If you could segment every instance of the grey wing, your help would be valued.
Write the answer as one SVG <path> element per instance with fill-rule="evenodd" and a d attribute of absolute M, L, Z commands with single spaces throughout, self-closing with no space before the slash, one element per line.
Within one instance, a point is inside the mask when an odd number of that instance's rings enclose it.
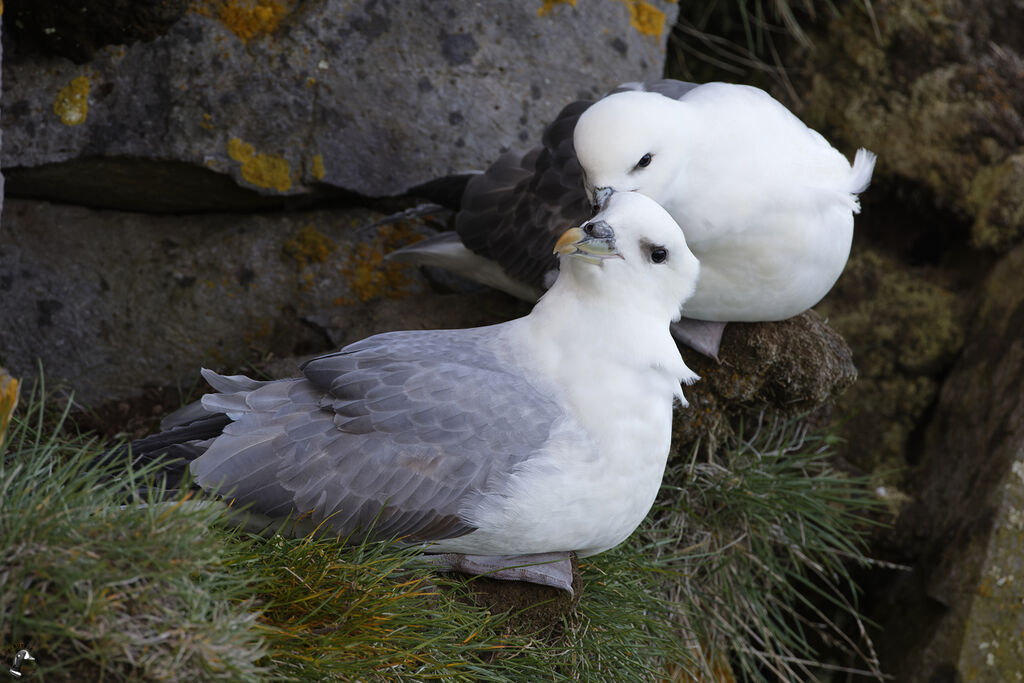
<path fill-rule="evenodd" d="M 465 246 L 476 253 L 499 263 L 508 275 L 538 289 L 545 288 L 545 275 L 557 268 L 557 259 L 551 254 L 556 241 L 565 230 L 586 220 L 591 214 L 573 144 L 573 131 L 579 117 L 593 102 L 577 101 L 566 106 L 546 129 L 541 146 L 521 157 L 513 153 L 505 153 L 486 171 L 470 180 L 463 195 L 461 208 L 456 217 L 456 230 Z"/>
<path fill-rule="evenodd" d="M 198 483 L 270 517 L 308 515 L 315 526 L 324 522 L 333 533 L 343 537 L 405 538 L 410 541 L 438 540 L 462 535 L 474 529 L 459 514 L 469 501 L 500 484 L 516 467 L 543 449 L 552 426 L 560 415 L 557 406 L 487 348 L 492 339 L 478 330 L 391 333 L 373 337 L 307 363 L 300 378 L 272 383 L 207 400 L 208 405 L 237 418 L 191 468 Z"/>
<path fill-rule="evenodd" d="M 557 268 L 557 260 L 552 253 L 554 245 L 565 230 L 587 220 L 592 212 L 584 189 L 582 171 L 576 157 L 573 141 L 573 133 L 578 119 L 593 101 L 581 100 L 568 104 L 545 130 L 541 145 L 521 157 L 513 153 L 505 153 L 486 171 L 470 179 L 463 194 L 460 210 L 456 217 L 456 230 L 463 244 L 477 254 L 497 262 L 509 276 L 534 288 L 543 289 L 547 284 L 545 275 Z M 647 90 L 678 99 L 698 85 L 669 79 L 655 81 L 625 83 L 608 94 L 631 90 Z"/>

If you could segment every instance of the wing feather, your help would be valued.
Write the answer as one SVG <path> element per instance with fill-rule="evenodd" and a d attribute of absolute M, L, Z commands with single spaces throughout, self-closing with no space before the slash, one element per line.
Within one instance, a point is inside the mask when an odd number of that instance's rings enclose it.
<path fill-rule="evenodd" d="M 558 267 L 552 250 L 559 236 L 567 229 L 585 221 L 592 214 L 583 183 L 583 174 L 575 154 L 573 135 L 578 119 L 594 101 L 580 100 L 566 105 L 543 133 L 541 145 L 521 156 L 506 152 L 484 172 L 471 178 L 464 189 L 460 210 L 456 217 L 456 231 L 465 246 L 480 256 L 496 261 L 510 277 L 542 290 L 548 286 L 546 275 Z M 638 90 L 655 92 L 678 100 L 698 85 L 668 78 L 655 81 L 624 83 L 609 93 Z"/>
<path fill-rule="evenodd" d="M 230 392 L 204 401 L 206 408 L 222 407 L 236 418 L 192 466 L 197 483 L 265 514 L 301 516 L 308 514 L 315 525 L 325 520 L 330 532 L 345 537 L 402 535 L 414 541 L 447 538 L 474 530 L 458 516 L 467 503 L 543 450 L 555 421 L 562 415 L 556 403 L 529 383 L 501 343 L 501 326 L 471 330 L 395 332 L 373 337 L 304 364 L 303 377 L 254 385 L 235 378 L 217 378 L 218 385 Z"/>

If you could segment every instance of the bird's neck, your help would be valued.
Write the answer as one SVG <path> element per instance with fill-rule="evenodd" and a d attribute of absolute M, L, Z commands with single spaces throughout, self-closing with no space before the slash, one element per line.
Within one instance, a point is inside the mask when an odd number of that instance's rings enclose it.
<path fill-rule="evenodd" d="M 616 292 L 600 292 L 560 276 L 524 321 L 534 339 L 544 339 L 548 347 L 557 349 L 558 359 L 550 361 L 554 372 L 561 371 L 564 359 L 572 359 L 576 372 L 587 372 L 587 367 L 613 366 L 635 373 L 654 373 L 662 376 L 675 387 L 675 394 L 681 382 L 690 383 L 697 377 L 683 362 L 669 329 L 672 314 L 666 310 L 659 310 L 651 299 L 636 300 Z"/>

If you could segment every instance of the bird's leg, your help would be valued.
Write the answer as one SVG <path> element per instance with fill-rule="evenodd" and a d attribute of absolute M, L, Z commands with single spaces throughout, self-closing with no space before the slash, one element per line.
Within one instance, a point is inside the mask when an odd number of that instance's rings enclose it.
<path fill-rule="evenodd" d="M 442 568 L 473 575 L 480 575 L 497 579 L 522 581 L 559 588 L 573 594 L 572 582 L 573 578 L 571 556 L 566 552 L 541 553 L 540 554 L 491 556 L 450 553 L 423 556 L 425 560 L 431 564 Z"/>
<path fill-rule="evenodd" d="M 705 356 L 718 361 L 718 354 L 724 329 L 727 323 L 723 322 L 713 322 L 689 319 L 685 317 L 670 325 L 673 338 Z"/>

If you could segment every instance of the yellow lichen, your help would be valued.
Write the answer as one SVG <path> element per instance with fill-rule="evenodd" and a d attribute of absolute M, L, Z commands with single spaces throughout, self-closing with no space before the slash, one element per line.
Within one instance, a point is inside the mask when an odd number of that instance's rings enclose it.
<path fill-rule="evenodd" d="M 423 239 L 422 235 L 415 232 L 401 223 L 381 227 L 373 244 L 363 243 L 350 247 L 346 262 L 341 265 L 340 270 L 350 288 L 353 297 L 338 297 L 332 302 L 336 305 L 344 305 L 360 302 L 365 302 L 382 297 L 400 298 L 407 295 L 407 288 L 411 282 L 408 272 L 409 268 L 406 264 L 388 261 L 384 262 L 384 255 L 399 247 Z"/>
<path fill-rule="evenodd" d="M 4 441 L 4 437 L 8 427 L 10 419 L 18 403 L 19 393 L 19 381 L 7 373 L 5 369 L 0 368 L 0 446 Z"/>
<path fill-rule="evenodd" d="M 325 168 L 322 154 L 316 154 L 312 160 L 311 173 L 316 180 L 322 180 L 325 175 Z"/>
<path fill-rule="evenodd" d="M 292 184 L 289 164 L 287 160 L 280 156 L 255 153 L 254 147 L 238 138 L 232 138 L 227 145 L 228 156 L 241 163 L 241 174 L 244 179 L 256 186 L 284 192 L 290 189 Z"/>
<path fill-rule="evenodd" d="M 203 120 L 200 124 L 201 127 L 208 130 L 212 130 L 214 127 L 212 123 L 212 115 L 208 113 L 203 113 Z"/>
<path fill-rule="evenodd" d="M 543 4 L 537 11 L 538 16 L 542 17 L 550 14 L 555 6 L 561 4 L 567 4 L 573 7 L 576 5 L 576 0 L 543 0 Z"/>
<path fill-rule="evenodd" d="M 90 89 L 90 79 L 86 76 L 80 76 L 71 80 L 69 84 L 60 90 L 53 104 L 53 111 L 61 120 L 63 124 L 70 126 L 84 124 L 88 113 L 88 97 Z"/>
<path fill-rule="evenodd" d="M 295 238 L 286 241 L 282 248 L 285 255 L 297 261 L 300 271 L 313 263 L 322 263 L 326 261 L 329 255 L 335 251 L 337 247 L 332 240 L 316 229 L 313 225 L 309 224 L 303 227 Z"/>
<path fill-rule="evenodd" d="M 629 9 L 631 26 L 642 34 L 660 38 L 664 31 L 666 18 L 665 13 L 643 0 L 623 0 Z"/>
<path fill-rule="evenodd" d="M 215 18 L 244 42 L 258 36 L 267 35 L 276 31 L 282 19 L 290 11 L 290 3 L 279 0 L 202 0 L 192 5 L 191 10 L 201 15 Z"/>

